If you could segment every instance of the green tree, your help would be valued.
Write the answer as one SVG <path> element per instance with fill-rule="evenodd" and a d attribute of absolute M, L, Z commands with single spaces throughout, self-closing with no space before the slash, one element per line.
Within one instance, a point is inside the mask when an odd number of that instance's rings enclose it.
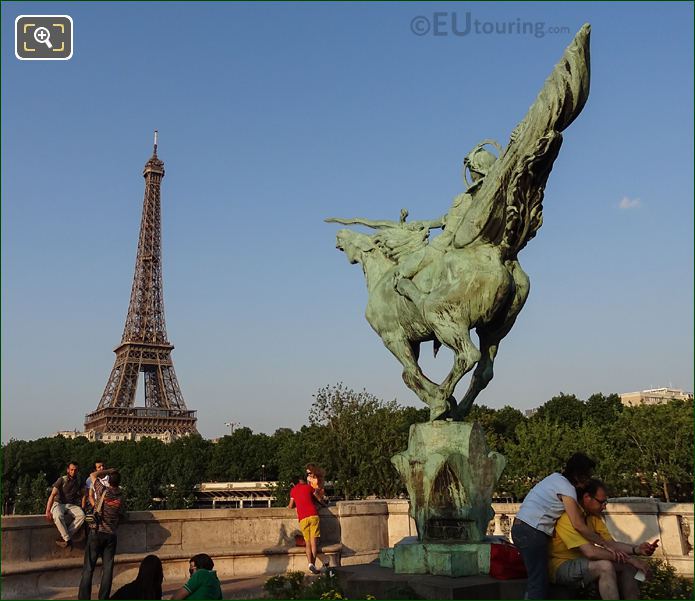
<path fill-rule="evenodd" d="M 586 421 L 590 422 L 596 426 L 602 427 L 612 425 L 621 415 L 624 407 L 618 395 L 614 393 L 606 396 L 601 393 L 594 393 L 585 401 L 584 416 Z"/>
<path fill-rule="evenodd" d="M 483 428 L 486 434 L 487 443 L 491 450 L 501 452 L 503 446 L 503 442 L 495 428 L 495 418 L 496 410 L 489 407 L 483 404 L 477 405 L 474 404 L 467 418 L 468 421 L 479 423 Z"/>
<path fill-rule="evenodd" d="M 566 425 L 550 419 L 541 420 L 535 419 L 520 424 L 516 430 L 517 442 L 510 441 L 506 446 L 507 464 L 497 489 L 521 498 L 537 483 L 551 473 L 562 470 L 568 457 L 574 452 L 582 449 L 577 448 L 575 432 Z"/>
<path fill-rule="evenodd" d="M 309 422 L 314 428 L 309 431 L 308 447 L 310 456 L 325 458 L 320 463 L 326 468 L 329 478 L 335 482 L 335 488 L 347 498 L 362 497 L 370 495 L 393 496 L 403 489 L 401 481 L 389 458 L 407 446 L 407 433 L 410 426 L 408 419 L 414 415 L 412 411 L 404 410 L 394 401 L 385 402 L 364 391 L 356 392 L 339 384 L 319 389 L 310 411 Z"/>
<path fill-rule="evenodd" d="M 626 451 L 626 457 L 635 477 L 647 484 L 649 494 L 664 498 L 668 503 L 671 499 L 671 489 L 677 485 L 685 485 L 692 495 L 693 469 L 693 413 L 692 402 L 674 400 L 664 404 L 625 407 L 616 426 L 624 432 L 629 442 Z"/>
<path fill-rule="evenodd" d="M 581 426 L 584 420 L 585 408 L 584 403 L 573 394 L 566 394 L 561 392 L 559 395 L 553 397 L 539 408 L 531 419 L 537 421 L 549 420 L 558 423 L 563 424 L 569 427 L 577 427 Z"/>
<path fill-rule="evenodd" d="M 31 491 L 31 476 L 28 474 L 23 474 L 19 479 L 16 485 L 14 500 L 14 513 L 22 515 L 28 515 L 32 514 L 33 501 Z"/>
<path fill-rule="evenodd" d="M 516 430 L 519 425 L 526 422 L 524 414 L 519 410 L 507 405 L 495 412 L 493 427 L 496 433 L 498 433 L 502 441 L 517 441 Z"/>
<path fill-rule="evenodd" d="M 44 514 L 47 501 L 50 491 L 50 485 L 47 480 L 45 472 L 40 472 L 31 480 L 30 491 L 32 502 L 31 511 L 30 513 L 35 515 Z"/>
<path fill-rule="evenodd" d="M 504 454 L 508 442 L 517 442 L 516 429 L 520 424 L 525 423 L 526 419 L 521 411 L 508 405 L 498 410 L 493 409 L 483 405 L 474 406 L 469 416 L 469 421 L 474 421 L 479 422 L 485 431 L 488 445 L 491 449 Z"/>
<path fill-rule="evenodd" d="M 19 479 L 22 475 L 21 462 L 21 457 L 28 444 L 24 441 L 20 441 L 12 439 L 7 443 L 1 446 L 2 454 L 2 479 L 0 483 L 2 487 L 3 509 L 3 513 L 8 513 L 16 500 L 17 487 Z"/>
<path fill-rule="evenodd" d="M 212 443 L 203 439 L 200 435 L 181 437 L 167 445 L 167 466 L 163 487 L 166 494 L 166 503 L 167 509 L 181 509 L 191 507 L 195 501 L 194 492 L 195 485 L 203 481 L 210 459 Z"/>
<path fill-rule="evenodd" d="M 23 474 L 18 480 L 16 492 L 16 498 L 14 508 L 15 514 L 26 515 L 39 515 L 44 513 L 49 493 L 49 485 L 46 479 L 45 473 L 41 472 L 32 478 L 30 474 Z"/>
<path fill-rule="evenodd" d="M 210 465 L 207 472 L 209 478 L 214 481 L 260 480 L 265 466 L 270 471 L 271 475 L 277 471 L 277 465 L 275 446 L 273 439 L 265 434 L 254 434 L 249 427 L 243 427 L 235 430 L 232 434 L 223 437 L 212 447 Z"/>
<path fill-rule="evenodd" d="M 298 433 L 286 430 L 276 432 L 274 436 L 276 447 L 277 458 L 278 480 L 289 482 L 304 473 L 306 464 L 310 462 L 321 464 L 325 463 L 323 459 L 326 452 L 321 450 L 320 446 L 315 449 L 317 457 L 313 457 L 312 441 L 321 437 L 313 431 L 321 428 L 317 426 L 308 426 L 304 425 Z"/>

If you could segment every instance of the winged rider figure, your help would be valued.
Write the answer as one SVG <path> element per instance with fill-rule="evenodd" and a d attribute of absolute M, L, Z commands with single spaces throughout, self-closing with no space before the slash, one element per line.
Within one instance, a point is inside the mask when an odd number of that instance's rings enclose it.
<path fill-rule="evenodd" d="M 461 421 L 469 412 L 473 401 L 493 378 L 493 365 L 500 341 L 509 333 L 529 294 L 529 280 L 518 261 L 518 254 L 542 225 L 542 204 L 545 186 L 562 142 L 562 133 L 582 111 L 589 94 L 589 25 L 584 25 L 569 45 L 522 121 L 514 128 L 506 149 L 489 140 L 477 144 L 464 160 L 464 181 L 469 171 L 472 182 L 463 194 L 456 196 L 448 213 L 436 220 L 406 222 L 407 211 L 403 209 L 399 222 L 330 218 L 325 221 L 361 225 L 379 230 L 372 236 L 346 229 L 338 231 L 336 247 L 345 252 L 349 262 L 362 264 L 369 295 L 366 318 L 403 367 L 403 380 L 430 409 L 430 420 L 449 418 Z M 421 342 L 447 345 L 454 353 L 454 366 L 439 385 L 425 376 L 418 363 Z M 457 383 L 475 366 L 469 387 L 459 404 L 453 395 Z M 478 348 L 471 342 L 470 331 L 475 328 L 480 343 Z M 430 230 L 440 228 L 444 231 L 429 242 Z M 498 148 L 498 158 L 485 148 L 489 144 Z"/>

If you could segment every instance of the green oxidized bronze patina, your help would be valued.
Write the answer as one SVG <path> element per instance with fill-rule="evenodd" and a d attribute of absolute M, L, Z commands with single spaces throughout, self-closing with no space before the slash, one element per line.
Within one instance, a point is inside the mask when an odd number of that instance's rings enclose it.
<path fill-rule="evenodd" d="M 420 539 L 424 541 L 449 541 L 480 542 L 486 534 L 487 526 L 494 515 L 490 502 L 492 494 L 506 463 L 505 457 L 498 453 L 488 451 L 484 431 L 479 424 L 440 421 L 411 425 L 408 449 L 392 458 L 392 462 L 406 483 L 411 505 L 411 514 L 416 523 Z"/>
<path fill-rule="evenodd" d="M 378 230 L 373 236 L 344 229 L 337 233 L 337 247 L 345 252 L 350 262 L 362 264 L 368 286 L 367 320 L 403 366 L 404 381 L 430 409 L 430 423 L 411 425 L 408 449 L 391 460 L 405 481 L 411 502 L 410 513 L 417 525 L 419 541 L 400 544 L 382 554 L 382 565 L 393 567 L 397 573 L 426 573 L 456 576 L 488 572 L 490 547 L 485 541 L 486 528 L 492 516 L 491 497 L 506 462 L 502 455 L 488 450 L 480 424 L 460 423 L 470 411 L 473 401 L 493 378 L 493 365 L 500 341 L 509 333 L 529 294 L 529 280 L 518 260 L 519 253 L 542 225 L 542 203 L 545 186 L 562 142 L 562 133 L 580 113 L 589 94 L 589 25 L 582 26 L 520 124 L 515 128 L 505 149 L 489 139 L 475 146 L 463 161 L 467 190 L 455 198 L 447 214 L 436 220 L 407 222 L 408 211 L 403 208 L 399 221 L 331 218 L 326 221 L 366 226 Z M 440 385 L 426 377 L 418 365 L 420 344 L 432 340 L 435 354 L 442 343 L 454 351 L 454 366 Z M 463 376 L 475 367 L 470 384 L 459 404 L 454 397 L 454 389 Z M 469 331 L 476 329 L 481 348 L 472 343 Z M 444 231 L 430 241 L 430 230 L 440 228 Z M 488 148 L 495 147 L 497 157 Z"/>
<path fill-rule="evenodd" d="M 518 254 L 541 226 L 544 189 L 562 142 L 562 133 L 580 113 L 589 94 L 589 24 L 580 29 L 522 121 L 516 126 L 505 149 L 490 140 L 478 144 L 464 159 L 464 179 L 470 172 L 472 182 L 464 193 L 457 196 L 448 212 L 438 220 L 406 222 L 407 210 L 403 210 L 399 221 L 329 218 L 329 222 L 362 225 L 379 230 L 374 236 L 343 229 L 337 233 L 337 247 L 345 252 L 350 263 L 360 263 L 365 273 L 369 296 L 366 312 L 367 320 L 403 366 L 403 381 L 430 409 L 430 420 L 449 418 L 461 421 L 469 412 L 476 397 L 492 380 L 494 360 L 501 340 L 509 333 L 529 294 L 529 280 L 518 260 Z M 440 385 L 427 378 L 418 364 L 420 344 L 432 340 L 436 352 L 442 343 L 454 351 L 454 366 Z M 459 404 L 453 396 L 456 384 L 475 366 L 470 385 Z M 477 349 L 469 336 L 474 328 L 481 345 Z M 430 230 L 443 227 L 443 232 L 429 241 Z M 485 147 L 497 146 L 498 158 Z"/>

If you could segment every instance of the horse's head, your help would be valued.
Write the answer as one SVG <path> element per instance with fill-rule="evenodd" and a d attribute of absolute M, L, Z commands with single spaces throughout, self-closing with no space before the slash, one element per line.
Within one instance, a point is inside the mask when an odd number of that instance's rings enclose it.
<path fill-rule="evenodd" d="M 389 269 L 393 268 L 395 264 L 385 256 L 381 250 L 376 246 L 372 236 L 342 228 L 337 234 L 336 247 L 345 253 L 348 260 L 351 264 L 360 263 L 365 275 L 368 290 L 371 290 Z"/>
<path fill-rule="evenodd" d="M 373 249 L 374 245 L 371 239 L 366 235 L 346 229 L 342 229 L 338 231 L 336 239 L 336 248 L 344 252 L 352 265 L 361 261 L 362 253 Z"/>

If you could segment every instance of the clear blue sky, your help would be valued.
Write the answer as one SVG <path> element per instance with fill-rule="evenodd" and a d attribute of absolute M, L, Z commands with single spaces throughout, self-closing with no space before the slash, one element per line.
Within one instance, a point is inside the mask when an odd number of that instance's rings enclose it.
<path fill-rule="evenodd" d="M 299 4 L 2 2 L 2 438 L 32 438 L 78 427 L 99 402 L 120 339 L 129 299 L 143 193 L 142 167 L 151 153 L 152 130 L 158 128 L 166 175 L 162 188 L 165 306 L 176 371 L 189 408 L 198 410 L 200 431 L 206 436 L 222 435 L 229 420 L 269 433 L 282 426 L 301 427 L 317 387 L 338 382 L 407 404 L 421 405 L 400 379 L 401 368 L 363 318 L 366 296 L 362 272 L 335 249 L 336 226 L 322 223 L 328 215 L 397 219 L 400 207 L 409 207 L 412 220 L 440 216 L 463 186 L 459 169 L 464 156 L 480 139 L 492 137 L 505 144 L 573 35 L 585 21 L 592 24 L 592 90 L 584 112 L 570 128 L 547 187 L 543 227 L 519 257 L 532 282 L 530 298 L 498 355 L 495 379 L 478 399 L 489 406 L 535 407 L 563 390 L 585 398 L 593 392 L 622 392 L 667 385 L 693 389 L 693 3 L 469 3 Z M 18 14 L 70 14 L 74 21 L 74 58 L 65 62 L 20 62 L 14 57 L 13 21 Z M 527 21 L 572 30 L 561 34 L 451 35 L 452 11 L 461 30 L 466 18 L 492 23 Z M 443 35 L 414 35 L 411 20 L 440 11 Z M 449 369 L 449 352 L 432 361 L 426 348 L 425 371 L 440 379 Z"/>

